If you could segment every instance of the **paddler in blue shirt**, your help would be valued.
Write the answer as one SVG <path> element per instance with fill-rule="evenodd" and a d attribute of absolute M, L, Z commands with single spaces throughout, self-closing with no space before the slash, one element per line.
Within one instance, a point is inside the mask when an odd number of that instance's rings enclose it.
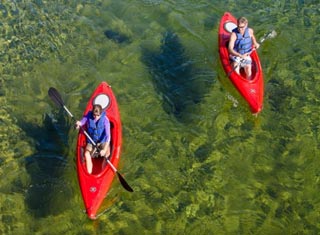
<path fill-rule="evenodd" d="M 251 52 L 252 52 L 253 48 L 258 49 L 260 45 L 256 40 L 254 33 L 252 29 L 248 27 L 248 21 L 245 17 L 241 17 L 237 19 L 237 28 L 234 29 L 231 34 L 228 49 L 230 56 L 230 60 L 232 61 L 232 65 L 235 70 L 239 75 L 240 71 L 240 68 L 244 68 L 247 80 L 251 80 L 251 73 L 252 75 L 251 66 L 252 60 L 250 56 Z"/>
<path fill-rule="evenodd" d="M 100 156 L 108 158 L 110 154 L 110 123 L 105 111 L 103 111 L 101 106 L 96 104 L 97 105 L 93 105 L 93 109 L 86 114 L 81 120 L 76 122 L 76 128 L 78 129 L 82 126 L 86 124 L 88 134 L 99 148 L 100 150 Z M 91 174 L 93 166 L 91 157 L 96 150 L 93 146 L 93 144 L 87 137 L 87 143 L 86 147 L 85 152 L 86 165 L 88 173 Z"/>

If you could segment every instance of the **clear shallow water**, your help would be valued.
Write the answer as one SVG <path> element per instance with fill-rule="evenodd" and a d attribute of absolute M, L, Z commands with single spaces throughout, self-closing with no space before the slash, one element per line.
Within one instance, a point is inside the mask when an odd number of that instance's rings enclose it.
<path fill-rule="evenodd" d="M 1 28 L 0 128 L 1 132 L 0 154 L 0 173 L 2 180 L 0 186 L 1 234 L 245 234 L 319 234 L 319 120 L 318 116 L 319 70 L 319 1 L 278 1 L 274 2 L 242 1 L 140 1 L 31 1 L 15 1 L 0 4 Z M 83 206 L 76 175 L 74 158 L 76 133 L 68 116 L 56 108 L 46 93 L 51 85 L 61 92 L 68 107 L 76 117 L 80 117 L 92 91 L 103 79 L 111 84 L 117 96 L 122 117 L 124 141 L 120 170 L 136 192 L 132 194 L 127 193 L 116 180 L 102 208 L 103 213 L 98 221 L 89 221 L 83 212 Z M 231 11 L 235 16 L 246 15 L 258 38 L 274 28 L 278 36 L 263 43 L 259 52 L 265 76 L 265 94 L 264 111 L 256 118 L 251 115 L 246 105 L 227 79 L 219 62 L 217 44 L 217 30 L 220 18 L 225 11 Z"/>

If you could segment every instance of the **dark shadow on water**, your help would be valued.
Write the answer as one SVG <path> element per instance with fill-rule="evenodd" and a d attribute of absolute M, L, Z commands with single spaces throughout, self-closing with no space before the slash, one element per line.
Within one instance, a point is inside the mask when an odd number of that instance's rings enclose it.
<path fill-rule="evenodd" d="M 274 111 L 280 113 L 284 112 L 287 108 L 287 104 L 286 102 L 288 97 L 292 97 L 293 96 L 292 91 L 291 89 L 285 87 L 285 85 L 278 79 L 276 79 L 272 78 L 267 84 L 266 88 L 267 90 L 266 94 L 267 93 L 271 107 L 272 111 Z"/>
<path fill-rule="evenodd" d="M 199 103 L 210 86 L 213 78 L 204 80 L 201 80 L 199 75 L 202 71 L 196 70 L 193 66 L 193 61 L 186 55 L 185 50 L 178 37 L 175 33 L 168 31 L 164 33 L 160 50 L 155 52 L 145 48 L 142 49 L 142 60 L 146 65 L 152 77 L 155 90 L 162 95 L 163 101 L 163 109 L 169 114 L 173 114 L 177 120 L 182 121 L 182 118 L 186 113 L 187 106 Z"/>
<path fill-rule="evenodd" d="M 30 156 L 25 159 L 25 166 L 26 170 L 29 175 L 31 183 L 26 192 L 25 202 L 28 207 L 31 214 L 37 218 L 60 214 L 69 207 L 68 204 L 71 193 L 71 189 L 70 184 L 63 179 L 63 174 L 66 169 L 67 164 L 67 160 L 62 156 L 64 149 L 67 145 L 67 133 L 64 132 L 68 129 L 64 120 L 63 119 L 55 120 L 53 116 L 46 114 L 43 127 L 36 126 L 29 123 L 20 122 L 20 126 L 36 143 L 36 154 Z M 56 116 L 62 117 L 62 113 Z"/>
<path fill-rule="evenodd" d="M 113 30 L 109 29 L 105 31 L 104 34 L 107 38 L 114 41 L 115 42 L 120 44 L 125 43 L 130 43 L 130 38 L 127 36 L 123 34 Z"/>

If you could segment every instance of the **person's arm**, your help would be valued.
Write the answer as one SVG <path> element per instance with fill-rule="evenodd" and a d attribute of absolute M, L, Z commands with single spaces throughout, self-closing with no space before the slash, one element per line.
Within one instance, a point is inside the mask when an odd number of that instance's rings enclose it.
<path fill-rule="evenodd" d="M 106 116 L 105 123 L 104 122 L 105 126 L 105 132 L 107 137 L 106 142 L 108 144 L 109 144 L 111 139 L 110 128 L 110 122 Z"/>
<path fill-rule="evenodd" d="M 257 49 L 258 49 L 260 45 L 257 41 L 255 37 L 254 32 L 252 29 L 249 29 L 249 31 L 251 36 L 252 42 L 256 50 Z"/>
<path fill-rule="evenodd" d="M 105 146 L 100 152 L 101 156 L 103 156 L 108 157 L 110 154 L 110 142 L 111 138 L 110 131 L 110 123 L 107 117 L 106 116 L 104 124 L 105 128 L 105 133 L 107 138 L 106 139 Z"/>
<path fill-rule="evenodd" d="M 240 57 L 241 55 L 241 54 L 234 50 L 234 46 L 236 39 L 236 34 L 233 32 L 232 31 L 230 38 L 228 48 L 229 53 L 232 55 Z"/>
<path fill-rule="evenodd" d="M 83 116 L 81 120 L 80 121 L 76 121 L 76 129 L 78 129 L 85 124 L 87 120 L 87 116 Z"/>

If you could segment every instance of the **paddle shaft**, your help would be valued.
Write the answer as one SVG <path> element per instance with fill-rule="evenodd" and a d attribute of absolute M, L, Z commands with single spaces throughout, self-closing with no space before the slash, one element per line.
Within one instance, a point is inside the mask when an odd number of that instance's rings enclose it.
<path fill-rule="evenodd" d="M 50 97 L 57 105 L 62 107 L 69 115 L 75 122 L 76 120 L 73 115 L 68 109 L 65 105 L 59 93 L 55 88 L 51 87 L 50 89 L 49 87 L 48 93 Z M 128 184 L 122 176 L 118 171 L 115 166 L 111 163 L 109 159 L 106 158 L 107 163 L 109 164 L 112 169 L 117 175 L 122 185 L 127 191 L 132 192 L 133 192 L 133 190 Z M 81 129 L 86 136 L 92 144 L 96 147 L 98 146 L 82 126 L 80 126 Z"/>

